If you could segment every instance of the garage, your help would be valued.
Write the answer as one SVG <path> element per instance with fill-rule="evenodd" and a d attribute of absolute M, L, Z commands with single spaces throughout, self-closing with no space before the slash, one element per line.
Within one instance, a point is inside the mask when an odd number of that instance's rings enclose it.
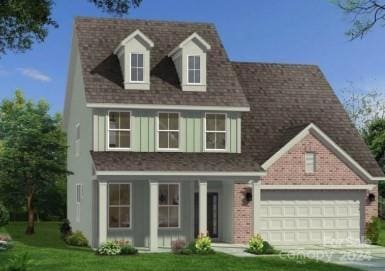
<path fill-rule="evenodd" d="M 261 195 L 260 230 L 262 237 L 270 243 L 278 245 L 287 244 L 307 244 L 342 243 L 359 242 L 363 227 L 363 207 L 364 191 L 331 191 L 327 190 L 317 191 L 304 190 L 296 191 L 280 190 L 278 191 L 262 191 Z"/>

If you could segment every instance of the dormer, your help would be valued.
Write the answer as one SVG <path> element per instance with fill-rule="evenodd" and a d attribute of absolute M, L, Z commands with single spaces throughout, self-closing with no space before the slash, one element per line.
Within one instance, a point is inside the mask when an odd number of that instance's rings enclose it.
<path fill-rule="evenodd" d="M 183 91 L 206 91 L 207 85 L 207 52 L 212 48 L 204 39 L 195 32 L 183 41 L 167 55 L 171 57 L 174 63 L 181 83 L 181 87 Z"/>
<path fill-rule="evenodd" d="M 124 85 L 125 89 L 135 89 L 150 90 L 150 51 L 154 44 L 152 41 L 139 30 L 136 30 L 124 39 L 113 52 L 118 57 L 120 64 L 124 80 Z"/>

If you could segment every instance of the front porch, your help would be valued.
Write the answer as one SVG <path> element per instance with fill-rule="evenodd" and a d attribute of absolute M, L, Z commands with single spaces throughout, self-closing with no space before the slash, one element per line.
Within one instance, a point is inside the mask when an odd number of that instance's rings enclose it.
<path fill-rule="evenodd" d="M 145 248 L 151 251 L 156 251 L 160 248 L 170 248 L 173 241 L 178 240 L 183 240 L 187 243 L 195 239 L 199 233 L 208 234 L 216 244 L 232 244 L 237 242 L 234 236 L 234 219 L 238 219 L 234 210 L 234 198 L 234 183 L 243 183 L 249 187 L 249 193 L 245 192 L 243 200 L 253 205 L 254 224 L 250 228 L 257 229 L 256 219 L 260 196 L 260 186 L 259 177 L 253 176 L 254 181 L 248 176 L 236 176 L 232 177 L 226 176 L 194 179 L 181 176 L 168 177 L 167 179 L 153 176 L 151 180 L 147 179 L 124 176 L 106 176 L 98 179 L 96 187 L 98 199 L 97 218 L 96 245 L 111 239 L 130 241 L 134 246 Z M 115 191 L 117 187 L 124 188 L 119 193 Z M 117 202 L 118 198 L 126 202 Z"/>

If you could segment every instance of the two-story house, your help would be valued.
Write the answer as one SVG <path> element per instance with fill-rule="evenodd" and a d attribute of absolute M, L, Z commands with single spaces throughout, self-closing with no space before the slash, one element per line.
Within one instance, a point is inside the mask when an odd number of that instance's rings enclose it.
<path fill-rule="evenodd" d="M 169 247 L 172 241 L 182 239 L 190 242 L 198 233 L 206 233 L 217 242 L 246 243 L 252 235 L 259 233 L 272 244 L 299 244 L 320 243 L 331 240 L 359 242 L 364 233 L 365 223 L 377 215 L 377 184 L 384 176 L 323 75 L 317 66 L 233 62 L 229 60 L 214 25 L 203 23 L 84 18 L 76 18 L 74 28 L 64 115 L 65 128 L 68 134 L 68 167 L 74 174 L 68 177 L 68 216 L 74 230 L 82 231 L 94 247 L 109 239 L 129 239 L 135 246 L 148 248 Z"/>

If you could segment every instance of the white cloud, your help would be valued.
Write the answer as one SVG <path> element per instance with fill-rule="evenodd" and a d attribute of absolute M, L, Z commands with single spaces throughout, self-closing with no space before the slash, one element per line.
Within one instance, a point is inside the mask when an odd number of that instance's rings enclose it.
<path fill-rule="evenodd" d="M 45 82 L 49 82 L 52 81 L 51 77 L 35 69 L 31 68 L 18 68 L 17 70 L 23 74 L 25 76 L 30 78 L 34 80 Z"/>

